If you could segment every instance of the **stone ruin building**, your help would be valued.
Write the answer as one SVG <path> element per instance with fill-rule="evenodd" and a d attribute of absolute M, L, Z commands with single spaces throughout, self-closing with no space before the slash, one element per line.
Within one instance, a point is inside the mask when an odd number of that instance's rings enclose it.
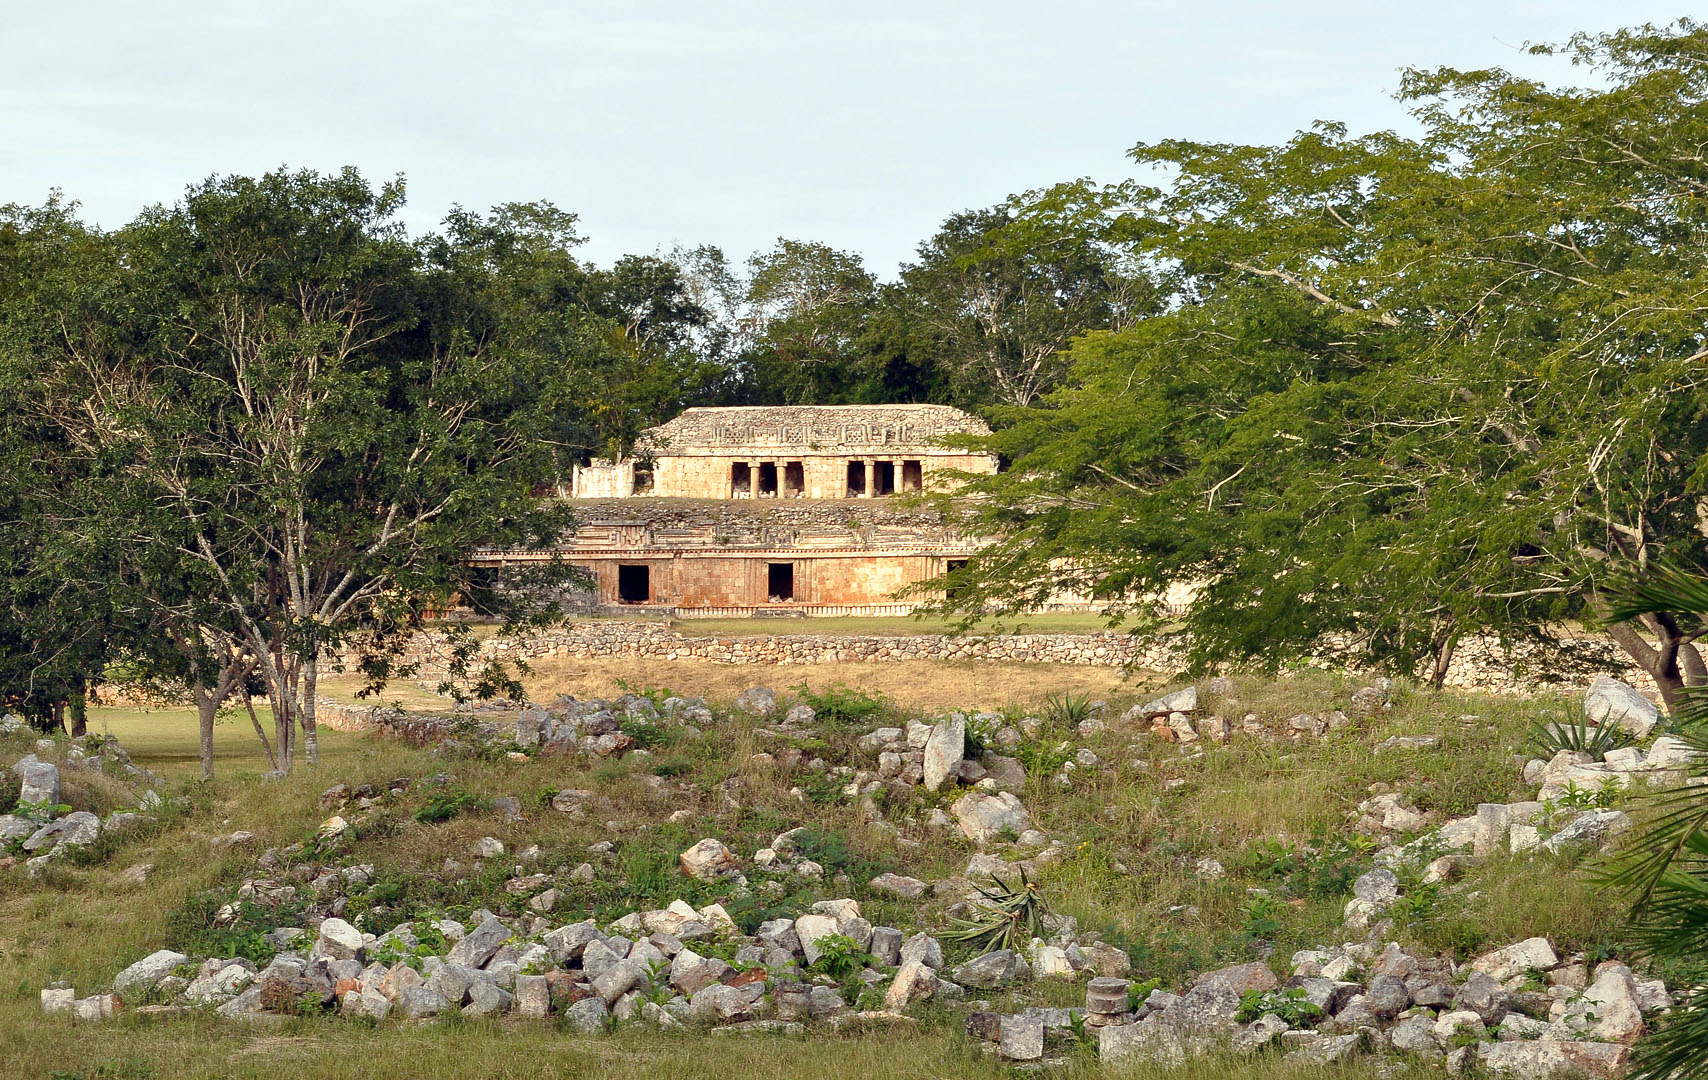
<path fill-rule="evenodd" d="M 589 571 L 596 583 L 591 593 L 569 600 L 579 610 L 700 616 L 905 614 L 921 601 L 895 595 L 905 587 L 941 574 L 982 546 L 976 538 L 958 535 L 928 509 L 895 505 L 892 495 L 949 488 L 953 473 L 995 473 L 995 456 L 944 445 L 948 436 L 989 434 L 984 422 L 958 409 L 935 405 L 694 408 L 642 435 L 633 457 L 576 468 L 569 493 L 576 501 L 578 527 L 560 548 L 567 560 Z M 546 553 L 482 550 L 474 561 L 495 568 L 544 557 Z"/>

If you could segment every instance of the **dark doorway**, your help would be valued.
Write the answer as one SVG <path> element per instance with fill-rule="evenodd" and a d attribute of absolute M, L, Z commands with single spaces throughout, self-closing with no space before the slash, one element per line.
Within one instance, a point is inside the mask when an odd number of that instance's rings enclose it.
<path fill-rule="evenodd" d="M 866 470 L 864 461 L 849 461 L 847 469 L 847 497 L 863 496 L 866 491 Z"/>
<path fill-rule="evenodd" d="M 874 496 L 884 496 L 892 494 L 895 489 L 895 467 L 892 461 L 878 461 L 873 463 L 872 491 Z"/>
<path fill-rule="evenodd" d="M 748 464 L 743 462 L 732 463 L 731 470 L 731 489 L 732 497 L 739 498 L 747 497 L 751 490 L 751 472 Z"/>
<path fill-rule="evenodd" d="M 768 563 L 768 597 L 770 601 L 787 601 L 794 599 L 794 567 L 792 563 Z"/>
<path fill-rule="evenodd" d="M 651 597 L 649 567 L 644 564 L 619 564 L 618 569 L 618 598 L 620 603 L 635 604 L 643 604 L 649 602 Z"/>
<path fill-rule="evenodd" d="M 802 462 L 789 462 L 784 466 L 783 487 L 783 493 L 785 497 L 801 497 L 804 493 L 804 468 Z"/>
<path fill-rule="evenodd" d="M 916 460 L 907 460 L 902 462 L 901 469 L 900 490 L 904 492 L 917 492 L 922 490 L 922 469 L 921 462 Z"/>
<path fill-rule="evenodd" d="M 952 574 L 963 569 L 967 564 L 967 559 L 948 559 L 945 564 L 945 574 Z M 952 600 L 958 599 L 965 594 L 966 589 L 965 585 L 958 584 L 949 586 L 945 591 L 946 598 Z"/>
<path fill-rule="evenodd" d="M 778 493 L 778 473 L 776 464 L 772 462 L 764 462 L 759 464 L 758 482 L 758 495 L 775 497 Z"/>

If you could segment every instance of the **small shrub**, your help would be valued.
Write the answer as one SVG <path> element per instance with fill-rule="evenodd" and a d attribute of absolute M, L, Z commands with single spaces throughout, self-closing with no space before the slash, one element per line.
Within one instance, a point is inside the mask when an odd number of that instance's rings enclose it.
<path fill-rule="evenodd" d="M 620 722 L 619 730 L 633 739 L 637 748 L 651 750 L 667 745 L 673 739 L 676 729 L 655 719 L 642 717 L 629 717 Z"/>
<path fill-rule="evenodd" d="M 191 896 L 166 914 L 164 939 L 167 947 L 192 956 L 227 957 L 243 957 L 264 968 L 276 953 L 275 947 L 266 940 L 267 933 L 284 925 L 299 924 L 300 909 L 292 904 L 273 909 L 264 908 L 247 901 L 238 903 L 234 919 L 223 925 L 218 915 L 226 904 L 215 894 L 202 893 Z"/>
<path fill-rule="evenodd" d="M 839 683 L 821 692 L 813 692 L 804 681 L 793 689 L 794 695 L 812 707 L 819 721 L 847 725 L 860 724 L 875 718 L 892 714 L 895 708 L 887 696 Z"/>
<path fill-rule="evenodd" d="M 810 968 L 813 972 L 827 975 L 839 981 L 848 980 L 859 974 L 871 961 L 871 956 L 860 948 L 857 942 L 843 934 L 828 934 L 815 943 L 820 955 Z"/>
<path fill-rule="evenodd" d="M 1301 989 L 1272 991 L 1247 990 L 1241 996 L 1236 1022 L 1249 1023 L 1266 1014 L 1273 1013 L 1293 1028 L 1307 1027 L 1322 1015 L 1321 1008 L 1305 999 L 1305 991 Z"/>
<path fill-rule="evenodd" d="M 831 878 L 840 873 L 845 874 L 857 884 L 864 885 L 873 878 L 885 872 L 885 867 L 856 853 L 848 844 L 847 834 L 840 830 L 823 828 L 815 824 L 807 824 L 795 837 L 795 846 L 800 855 L 820 864 Z"/>
<path fill-rule="evenodd" d="M 486 801 L 459 789 L 455 789 L 432 796 L 428 803 L 413 815 L 415 820 L 427 824 L 438 824 L 449 820 L 466 811 L 482 809 L 487 805 Z"/>
<path fill-rule="evenodd" d="M 1245 908 L 1245 921 L 1242 929 L 1248 937 L 1256 939 L 1270 938 L 1282 930 L 1283 905 L 1270 896 L 1261 895 L 1251 898 Z"/>
<path fill-rule="evenodd" d="M 21 779 L 9 770 L 0 771 L 0 814 L 10 814 L 18 804 L 18 798 L 21 791 Z"/>

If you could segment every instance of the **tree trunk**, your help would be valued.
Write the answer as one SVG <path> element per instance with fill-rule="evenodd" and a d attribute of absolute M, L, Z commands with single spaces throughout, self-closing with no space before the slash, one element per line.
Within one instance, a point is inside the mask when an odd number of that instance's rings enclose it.
<path fill-rule="evenodd" d="M 59 729 L 61 735 L 65 734 L 65 702 L 61 701 L 53 702 L 52 711 L 48 717 L 48 723 Z"/>
<path fill-rule="evenodd" d="M 1685 684 L 1678 662 L 1680 641 L 1673 641 L 1669 649 L 1664 628 L 1656 626 L 1658 646 L 1652 646 L 1632 623 L 1609 624 L 1606 631 L 1634 662 L 1651 676 L 1669 713 L 1675 712 L 1678 702 L 1678 696 Z"/>
<path fill-rule="evenodd" d="M 1695 642 L 1686 642 L 1679 651 L 1680 664 L 1686 685 L 1693 687 L 1708 684 L 1708 666 Z"/>
<path fill-rule="evenodd" d="M 200 744 L 199 749 L 202 781 L 214 780 L 213 743 L 215 721 L 220 702 L 217 690 L 198 686 L 192 689 L 197 709 L 200 734 Z"/>
<path fill-rule="evenodd" d="M 279 768 L 278 760 L 254 709 L 252 696 L 246 691 L 244 695 L 244 703 L 255 731 L 264 749 L 271 771 L 277 772 Z"/>
<path fill-rule="evenodd" d="M 1452 658 L 1456 650 L 1457 635 L 1449 635 L 1438 642 L 1433 653 L 1430 683 L 1433 689 L 1441 691 L 1449 671 Z"/>
<path fill-rule="evenodd" d="M 87 702 L 86 691 L 79 690 L 76 695 L 70 699 L 69 706 L 71 729 L 70 733 L 72 738 L 81 738 L 87 734 Z"/>
<path fill-rule="evenodd" d="M 320 657 L 311 656 L 302 662 L 302 713 L 299 718 L 302 723 L 302 747 L 303 761 L 311 766 L 320 764 L 320 749 L 319 726 L 314 719 L 314 702 L 315 688 L 320 684 Z"/>

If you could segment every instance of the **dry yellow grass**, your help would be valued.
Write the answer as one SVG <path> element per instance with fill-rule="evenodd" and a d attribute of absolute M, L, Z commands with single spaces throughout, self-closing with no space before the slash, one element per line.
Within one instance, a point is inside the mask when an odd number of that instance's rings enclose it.
<path fill-rule="evenodd" d="M 899 661 L 875 663 L 844 662 L 809 665 L 717 665 L 694 660 L 656 661 L 622 658 L 583 660 L 548 658 L 535 662 L 533 676 L 524 682 L 531 696 L 545 699 L 561 692 L 591 697 L 619 693 L 619 681 L 634 687 L 667 687 L 684 694 L 727 700 L 753 685 L 766 685 L 780 692 L 804 682 L 815 692 L 840 684 L 885 694 L 905 708 L 927 711 L 976 708 L 998 709 L 1015 702 L 1035 706 L 1053 694 L 1071 692 L 1101 698 L 1132 697 L 1161 682 L 1158 676 L 1137 673 L 1129 677 L 1118 668 L 1105 667 L 975 661 Z"/>

